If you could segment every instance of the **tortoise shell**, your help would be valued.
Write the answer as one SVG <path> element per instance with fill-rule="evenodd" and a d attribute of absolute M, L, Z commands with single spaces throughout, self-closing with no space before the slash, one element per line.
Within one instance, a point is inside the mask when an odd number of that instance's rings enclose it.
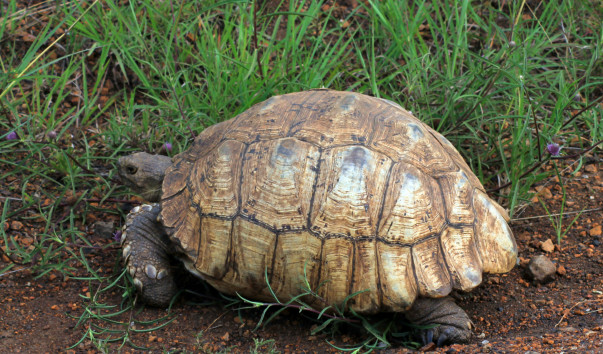
<path fill-rule="evenodd" d="M 516 264 L 517 250 L 505 210 L 487 196 L 481 183 L 449 141 L 393 102 L 360 94 L 320 89 L 272 97 L 230 120 L 211 126 L 196 138 L 192 147 L 176 157 L 163 182 L 162 217 L 166 230 L 181 252 L 186 267 L 222 292 L 260 299 L 271 299 L 266 281 L 281 300 L 301 293 L 304 286 L 316 289 L 326 304 L 340 304 L 351 294 L 361 291 L 348 305 L 357 312 L 406 311 L 417 297 L 444 297 L 453 289 L 469 290 L 480 284 L 483 272 L 507 272 Z"/>

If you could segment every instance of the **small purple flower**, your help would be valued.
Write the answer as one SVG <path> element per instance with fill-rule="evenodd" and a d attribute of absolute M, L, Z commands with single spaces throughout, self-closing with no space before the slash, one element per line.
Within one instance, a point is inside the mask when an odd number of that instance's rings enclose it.
<path fill-rule="evenodd" d="M 121 240 L 122 232 L 121 230 L 117 230 L 113 235 L 112 239 L 116 242 L 120 242 Z"/>
<path fill-rule="evenodd" d="M 555 143 L 551 143 L 547 144 L 546 150 L 553 156 L 559 156 L 561 148 L 559 144 Z"/>
<path fill-rule="evenodd" d="M 163 145 L 163 149 L 168 152 L 171 152 L 172 148 L 172 144 L 168 142 L 165 142 Z"/>
<path fill-rule="evenodd" d="M 18 136 L 16 132 L 15 131 L 11 131 L 7 136 L 6 134 L 6 140 L 14 140 L 18 139 Z"/>
<path fill-rule="evenodd" d="M 582 98 L 580 93 L 579 92 L 575 94 L 573 98 L 574 101 L 577 102 L 581 102 Z"/>

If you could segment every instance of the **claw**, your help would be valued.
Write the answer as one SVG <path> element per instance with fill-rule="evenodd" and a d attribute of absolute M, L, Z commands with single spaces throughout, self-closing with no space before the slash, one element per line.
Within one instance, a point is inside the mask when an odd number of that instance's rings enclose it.
<path fill-rule="evenodd" d="M 428 328 L 430 329 L 426 329 L 420 330 L 420 338 L 423 346 L 427 345 L 433 342 L 433 338 L 434 332 L 432 328 Z"/>
<path fill-rule="evenodd" d="M 443 346 L 452 336 L 451 336 L 455 330 L 451 328 L 446 328 L 439 336 L 437 340 L 436 346 L 439 347 Z"/>
<path fill-rule="evenodd" d="M 157 276 L 157 272 L 156 268 L 152 265 L 151 264 L 147 264 L 145 267 L 145 272 L 148 277 L 152 279 L 155 279 Z"/>
<path fill-rule="evenodd" d="M 129 244 L 125 246 L 122 251 L 122 258 L 124 262 L 127 262 L 129 257 L 130 257 L 131 251 L 131 247 Z"/>
<path fill-rule="evenodd" d="M 140 292 L 141 290 L 142 292 L 143 284 L 139 279 L 135 278 L 134 278 L 133 282 L 136 287 Z"/>
<path fill-rule="evenodd" d="M 124 245 L 123 244 L 126 239 L 126 234 L 125 227 L 122 231 L 122 233 L 120 239 L 120 245 Z"/>
<path fill-rule="evenodd" d="M 168 274 L 167 270 L 164 269 L 164 270 L 159 271 L 157 275 L 157 279 L 159 280 L 163 278 L 168 275 Z"/>

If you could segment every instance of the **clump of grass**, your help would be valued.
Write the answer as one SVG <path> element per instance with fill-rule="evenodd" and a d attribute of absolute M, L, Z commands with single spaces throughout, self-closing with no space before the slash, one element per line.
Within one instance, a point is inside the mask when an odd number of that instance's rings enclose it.
<path fill-rule="evenodd" d="M 224 297 L 231 302 L 228 306 L 237 308 L 237 310 L 262 309 L 260 317 L 254 330 L 267 325 L 285 310 L 296 311 L 317 322 L 319 324 L 311 330 L 311 335 L 322 333 L 329 333 L 334 336 L 342 325 L 361 330 L 365 334 L 359 343 L 343 347 L 327 341 L 330 345 L 339 350 L 348 351 L 372 350 L 388 348 L 392 345 L 392 338 L 399 345 L 417 349 L 420 345 L 413 341 L 411 330 L 418 327 L 409 323 L 395 314 L 384 315 L 377 319 L 364 316 L 357 313 L 349 308 L 348 304 L 355 296 L 370 290 L 359 291 L 347 296 L 341 304 L 324 306 L 320 311 L 308 304 L 314 302 L 321 304 L 325 303 L 324 299 L 319 295 L 318 290 L 329 281 L 324 281 L 313 290 L 307 277 L 306 264 L 304 268 L 304 282 L 301 286 L 299 294 L 285 301 L 281 301 L 272 288 L 269 281 L 268 270 L 265 270 L 264 277 L 267 288 L 274 302 L 253 301 L 238 294 L 238 299 Z"/>
<path fill-rule="evenodd" d="M 387 97 L 403 104 L 446 136 L 453 142 L 482 181 L 499 186 L 506 185 L 500 196 L 513 214 L 518 205 L 526 202 L 531 185 L 547 177 L 548 173 L 532 166 L 543 164 L 544 142 L 557 135 L 582 136 L 583 131 L 569 112 L 581 106 L 574 100 L 577 95 L 595 100 L 598 96 L 593 80 L 601 84 L 601 76 L 592 76 L 599 59 L 592 59 L 601 41 L 595 38 L 601 29 L 588 22 L 584 23 L 586 31 L 578 36 L 575 19 L 580 16 L 589 17 L 590 5 L 586 3 L 574 6 L 569 2 L 541 4 L 537 9 L 529 8 L 526 2 L 515 2 L 502 9 L 457 0 L 452 3 L 383 1 L 369 2 L 373 35 L 368 38 L 369 51 L 358 51 L 359 62 L 365 62 L 363 53 L 368 53 L 368 63 L 363 69 L 365 81 L 360 90 Z M 595 129 L 589 131 L 592 143 L 601 140 L 600 113 L 593 109 L 594 116 L 584 117 L 582 123 Z"/>
<path fill-rule="evenodd" d="M 566 199 L 567 195 L 565 185 L 557 164 L 555 160 L 552 160 L 554 171 L 562 190 L 562 196 L 559 214 L 554 214 L 550 213 L 544 201 L 540 198 L 538 198 L 550 221 L 555 231 L 558 244 L 561 244 L 561 240 L 567 233 L 582 214 L 584 209 L 575 215 L 575 217 L 570 222 L 568 226 L 563 230 L 564 213 L 566 205 Z M 552 157 L 560 157 L 561 146 L 555 142 L 547 144 L 546 150 Z"/>

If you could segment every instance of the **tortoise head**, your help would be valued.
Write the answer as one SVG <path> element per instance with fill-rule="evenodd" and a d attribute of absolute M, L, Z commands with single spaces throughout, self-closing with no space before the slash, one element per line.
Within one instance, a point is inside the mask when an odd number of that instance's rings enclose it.
<path fill-rule="evenodd" d="M 143 152 L 139 152 L 134 154 L 119 158 L 118 163 L 118 172 L 122 182 L 134 191 L 150 202 L 157 202 L 161 200 L 162 183 L 167 169 L 171 166 L 172 162 L 171 157 L 160 155 L 153 155 Z"/>

